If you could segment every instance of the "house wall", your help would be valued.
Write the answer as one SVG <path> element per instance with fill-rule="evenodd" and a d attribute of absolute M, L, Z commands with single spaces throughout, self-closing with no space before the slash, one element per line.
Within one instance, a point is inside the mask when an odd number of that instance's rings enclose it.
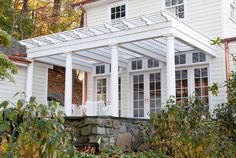
<path fill-rule="evenodd" d="M 236 35 L 236 21 L 233 21 L 230 17 L 230 0 L 223 0 L 223 28 L 224 26 L 223 30 L 224 28 L 223 32 L 224 30 L 223 34 L 224 33 L 222 37 L 225 38 L 235 37 Z"/>
<path fill-rule="evenodd" d="M 34 62 L 34 66 L 33 79 L 33 96 L 35 96 L 37 100 L 37 102 L 46 104 L 47 102 L 47 93 L 48 77 L 48 71 L 49 65 L 41 64 L 43 63 Z"/>
<path fill-rule="evenodd" d="M 15 83 L 11 83 L 8 81 L 0 81 L 0 102 L 4 101 L 5 100 L 9 100 L 13 103 L 16 104 L 18 99 L 20 99 L 24 96 L 17 95 L 17 96 L 13 98 L 14 95 L 18 92 L 25 92 L 26 74 L 26 67 L 24 66 L 17 66 L 18 72 L 14 77 Z"/>
<path fill-rule="evenodd" d="M 232 21 L 229 17 L 230 12 L 229 11 L 229 0 L 204 0 L 206 1 L 198 0 L 185 0 L 185 8 L 186 12 L 183 21 L 194 29 L 209 37 L 209 39 L 213 39 L 220 37 L 231 37 L 236 35 L 236 23 Z M 141 14 L 145 15 L 150 13 L 157 12 L 164 8 L 163 5 L 164 0 L 150 0 L 146 1 L 140 0 L 128 0 L 124 1 L 127 5 L 127 18 L 135 17 Z M 209 60 L 209 85 L 212 85 L 214 83 L 222 83 L 226 80 L 224 47 L 218 47 L 217 49 L 216 57 Z M 109 4 L 104 4 L 99 6 L 87 8 L 87 24 L 90 26 L 94 25 L 98 25 L 109 21 Z M 220 95 L 216 97 L 210 95 L 210 104 L 212 105 L 211 109 L 213 109 L 216 105 L 226 101 L 225 88 L 220 88 Z M 167 66 L 163 65 L 162 74 L 162 103 L 164 106 L 166 99 L 166 67 Z M 126 117 L 130 111 L 128 105 L 130 102 L 129 98 L 122 98 L 122 112 Z M 121 91 L 123 92 L 127 91 L 127 87 L 129 87 L 130 81 L 128 73 L 126 72 L 123 77 L 122 87 L 125 88 Z M 88 82 L 88 99 L 92 97 L 94 87 L 92 74 L 91 73 L 89 79 L 91 84 L 90 86 Z M 126 97 L 126 94 L 122 94 L 123 97 Z M 114 3 L 114 1 L 110 1 L 110 3 Z"/>

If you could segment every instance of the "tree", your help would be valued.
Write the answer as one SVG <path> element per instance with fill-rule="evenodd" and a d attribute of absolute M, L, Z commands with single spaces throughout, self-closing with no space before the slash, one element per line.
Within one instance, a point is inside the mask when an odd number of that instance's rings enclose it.
<path fill-rule="evenodd" d="M 17 72 L 17 70 L 16 65 L 9 60 L 4 53 L 0 52 L 0 81 L 6 79 L 7 79 L 11 82 L 14 82 L 14 80 L 12 76 L 12 74 L 16 74 Z M 5 46 L 9 47 L 11 44 L 11 39 L 9 35 L 8 36 L 7 32 L 3 31 L 0 29 L 0 46 Z"/>

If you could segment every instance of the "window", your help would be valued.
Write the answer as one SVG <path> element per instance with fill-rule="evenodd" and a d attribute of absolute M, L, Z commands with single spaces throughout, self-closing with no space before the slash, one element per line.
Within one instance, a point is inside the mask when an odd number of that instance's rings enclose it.
<path fill-rule="evenodd" d="M 206 60 L 206 55 L 203 53 L 193 53 L 192 56 L 192 62 L 194 63 L 201 62 L 205 62 Z"/>
<path fill-rule="evenodd" d="M 159 67 L 159 61 L 154 59 L 148 59 L 148 68 L 152 68 Z"/>
<path fill-rule="evenodd" d="M 150 111 L 151 115 L 153 113 L 159 112 L 161 108 L 161 74 L 159 73 L 153 73 L 149 75 L 150 85 L 149 84 L 150 88 Z"/>
<path fill-rule="evenodd" d="M 112 7 L 111 10 L 111 20 L 122 18 L 126 17 L 126 5 L 118 5 L 120 6 Z"/>
<path fill-rule="evenodd" d="M 104 101 L 106 104 L 106 90 L 107 82 L 106 78 L 101 78 L 103 79 L 97 79 L 97 101 Z"/>
<path fill-rule="evenodd" d="M 236 0 L 231 0 L 230 5 L 230 16 L 235 22 L 236 20 Z"/>
<path fill-rule="evenodd" d="M 176 71 L 176 97 L 176 101 L 182 105 L 187 105 L 188 103 L 188 71 L 186 70 L 179 70 L 181 71 Z"/>
<path fill-rule="evenodd" d="M 135 70 L 142 69 L 142 60 L 135 60 L 137 61 L 132 61 L 132 70 Z"/>
<path fill-rule="evenodd" d="M 100 66 L 96 66 L 96 74 L 104 74 L 105 72 L 105 65 L 98 65 Z"/>
<path fill-rule="evenodd" d="M 194 72 L 195 88 L 195 96 L 197 96 L 204 104 L 208 104 L 208 68 L 196 68 L 195 70 L 194 68 Z"/>
<path fill-rule="evenodd" d="M 180 55 L 175 55 L 175 65 L 186 64 L 186 55 L 184 54 Z"/>
<path fill-rule="evenodd" d="M 165 6 L 167 10 L 174 14 L 178 17 L 180 18 L 184 18 L 185 17 L 184 10 L 184 0 L 165 0 Z"/>

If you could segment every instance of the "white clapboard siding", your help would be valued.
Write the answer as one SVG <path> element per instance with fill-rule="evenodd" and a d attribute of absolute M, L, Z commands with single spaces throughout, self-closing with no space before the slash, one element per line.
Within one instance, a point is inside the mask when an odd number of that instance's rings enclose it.
<path fill-rule="evenodd" d="M 93 73 L 87 73 L 87 100 L 90 101 L 94 101 L 94 99 L 93 95 L 95 95 L 95 92 L 93 86 L 94 88 L 94 78 L 92 74 Z"/>
<path fill-rule="evenodd" d="M 18 99 L 22 99 L 23 96 L 21 95 L 19 95 L 13 98 L 14 95 L 18 92 L 25 92 L 26 74 L 26 67 L 18 66 L 17 65 L 18 72 L 14 77 L 15 83 L 11 83 L 8 81 L 0 81 L 0 102 L 2 102 L 4 100 L 9 100 L 13 103 L 16 104 L 16 103 Z"/>
<path fill-rule="evenodd" d="M 229 53 L 234 55 L 235 57 L 236 55 L 236 41 L 232 42 L 230 42 L 229 45 Z M 230 54 L 230 71 L 236 71 L 236 64 L 233 60 L 232 56 Z"/>
<path fill-rule="evenodd" d="M 235 37 L 236 35 L 236 21 L 233 21 L 230 17 L 230 0 L 224 0 L 224 34 L 223 38 Z"/>
<path fill-rule="evenodd" d="M 221 8 L 221 0 L 187 0 L 186 3 L 186 12 L 187 10 L 186 17 L 186 22 L 190 25 L 195 29 L 202 32 L 202 33 L 206 34 L 212 38 L 218 37 L 222 35 L 222 26 L 221 21 L 222 17 Z"/>
<path fill-rule="evenodd" d="M 127 11 L 127 16 L 128 18 L 132 17 L 136 17 L 139 15 L 143 14 L 147 14 L 157 12 L 161 10 L 161 0 L 150 0 L 146 1 L 140 0 L 125 0 L 123 1 L 126 5 Z M 110 6 L 116 3 L 118 3 L 113 0 L 112 0 L 107 3 L 102 5 L 98 5 L 86 9 L 87 19 L 87 25 L 90 26 L 98 25 L 104 23 L 109 22 L 110 20 Z M 120 4 L 122 1 L 119 1 Z"/>
<path fill-rule="evenodd" d="M 47 88 L 48 82 L 48 65 L 43 64 L 41 63 L 35 62 L 34 65 L 33 83 L 33 96 L 35 96 L 37 100 L 38 103 L 41 103 L 46 104 L 47 100 L 47 92 L 48 86 Z"/>

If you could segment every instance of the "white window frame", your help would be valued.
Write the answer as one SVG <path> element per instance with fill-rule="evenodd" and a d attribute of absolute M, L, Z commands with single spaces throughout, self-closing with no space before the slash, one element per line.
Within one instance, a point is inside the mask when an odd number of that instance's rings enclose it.
<path fill-rule="evenodd" d="M 228 15 L 230 15 L 230 19 L 234 21 L 235 23 L 236 21 L 236 0 L 230 0 L 230 6 L 228 7 L 230 7 L 229 11 L 230 9 L 230 14 Z M 233 15 L 231 15 L 231 12 L 233 12 Z M 233 9 L 232 11 L 231 9 L 232 7 Z"/>
<path fill-rule="evenodd" d="M 110 21 L 120 19 L 129 17 L 128 16 L 128 1 L 126 0 L 124 0 L 120 2 L 111 3 L 113 4 L 108 5 L 107 9 L 108 15 L 107 13 L 108 16 L 107 21 L 110 22 Z M 115 19 L 111 19 L 111 8 L 119 6 L 123 6 L 121 5 L 125 5 L 126 9 L 125 7 L 126 10 L 125 11 L 126 14 L 125 17 Z"/>
<path fill-rule="evenodd" d="M 109 73 L 109 68 L 110 70 L 109 65 L 110 64 L 100 63 L 102 64 L 98 64 L 94 65 L 93 69 L 93 73 L 95 77 L 104 76 L 108 75 Z M 96 74 L 96 67 L 99 66 L 103 66 L 101 65 L 105 65 L 105 73 L 100 74 Z"/>
<path fill-rule="evenodd" d="M 183 0 L 183 4 L 179 4 L 171 6 L 167 7 L 169 6 L 166 6 L 166 0 L 162 0 L 162 10 L 165 10 L 171 13 L 180 19 L 186 20 L 187 18 L 187 5 L 186 7 L 187 3 L 186 1 L 188 0 Z M 184 18 L 181 18 L 174 13 L 170 12 L 169 10 L 170 8 L 174 8 L 179 6 L 182 5 L 184 6 Z"/>
<path fill-rule="evenodd" d="M 157 70 L 161 70 L 163 66 L 163 63 L 159 61 L 159 65 L 158 67 L 148 68 L 148 59 L 151 59 L 149 58 L 134 58 L 136 59 L 129 60 L 129 64 L 128 68 L 129 72 L 141 72 L 146 71 L 144 72 L 148 71 Z M 142 60 L 142 69 L 132 70 L 132 61 L 136 61 L 138 60 Z"/>
<path fill-rule="evenodd" d="M 95 80 L 95 101 L 99 101 L 97 99 L 97 83 L 98 79 L 106 79 L 106 99 L 105 103 L 109 102 L 109 92 L 108 94 L 109 90 L 108 92 L 109 88 L 108 85 L 109 87 L 108 81 L 109 83 L 109 78 L 105 76 L 101 77 L 96 77 Z"/>

